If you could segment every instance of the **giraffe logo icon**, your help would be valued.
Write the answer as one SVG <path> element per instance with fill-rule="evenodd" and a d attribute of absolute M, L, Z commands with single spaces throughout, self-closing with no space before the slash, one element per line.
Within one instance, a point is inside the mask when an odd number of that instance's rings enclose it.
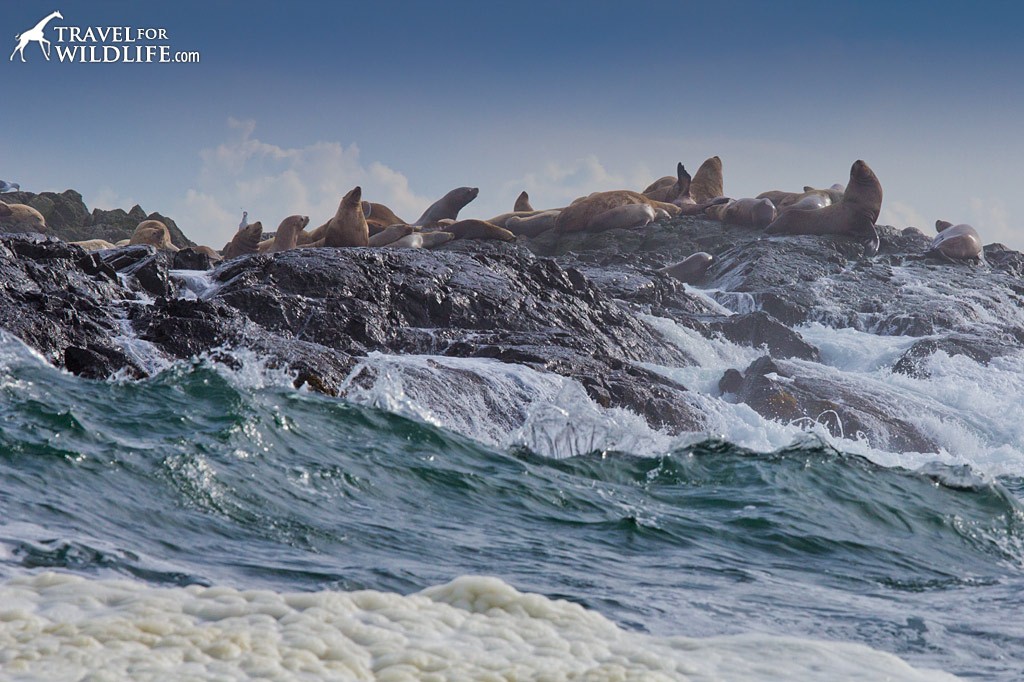
<path fill-rule="evenodd" d="M 24 49 L 31 42 L 38 42 L 46 60 L 50 61 L 50 41 L 45 38 L 44 31 L 47 24 L 55 18 L 63 19 L 62 15 L 59 11 L 55 11 L 43 19 L 30 29 L 14 37 L 18 44 L 10 56 L 9 61 L 13 61 L 14 55 L 20 53 L 21 61 L 25 63 Z"/>

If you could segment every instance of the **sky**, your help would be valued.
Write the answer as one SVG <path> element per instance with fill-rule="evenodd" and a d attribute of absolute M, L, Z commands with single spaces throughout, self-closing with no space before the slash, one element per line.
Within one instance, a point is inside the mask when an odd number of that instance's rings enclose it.
<path fill-rule="evenodd" d="M 244 208 L 269 231 L 290 213 L 309 215 L 314 226 L 329 219 L 345 192 L 361 184 L 364 199 L 388 204 L 402 219 L 415 220 L 431 202 L 456 186 L 479 186 L 481 194 L 460 215 L 484 219 L 509 210 L 524 188 L 537 208 L 559 207 L 591 191 L 642 188 L 682 162 L 692 172 L 712 154 L 723 160 L 726 195 L 737 197 L 846 182 L 853 161 L 867 160 L 884 186 L 880 223 L 933 230 L 935 219 L 972 223 L 984 240 L 1024 250 L 1024 206 L 1017 203 L 1024 174 L 1024 47 L 1018 47 L 1024 2 L 788 2 L 688 1 L 614 2 L 384 1 L 286 2 L 205 0 L 152 3 L 106 0 L 5 0 L 0 22 L 0 124 L 0 177 L 33 192 L 78 190 L 90 208 L 141 207 L 171 216 L 191 239 L 218 248 L 232 237 Z M 86 27 L 162 28 L 167 39 L 140 39 L 129 45 L 199 53 L 199 63 L 85 63 L 62 61 L 56 49 L 122 47 L 111 34 L 87 42 Z M 38 42 L 27 42 L 22 63 L 15 38 L 55 10 L 62 12 L 42 29 L 52 48 L 49 62 Z"/>

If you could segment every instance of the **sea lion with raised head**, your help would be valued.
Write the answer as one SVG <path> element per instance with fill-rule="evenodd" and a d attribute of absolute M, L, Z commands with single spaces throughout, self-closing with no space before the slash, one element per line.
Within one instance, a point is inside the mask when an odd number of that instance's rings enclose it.
<path fill-rule="evenodd" d="M 724 183 L 722 161 L 717 155 L 705 160 L 693 176 L 690 185 L 690 193 L 695 203 L 700 204 L 724 195 Z"/>
<path fill-rule="evenodd" d="M 671 276 L 678 280 L 688 284 L 692 284 L 703 278 L 713 261 L 713 256 L 705 252 L 699 252 L 691 255 L 682 261 L 657 271 Z"/>
<path fill-rule="evenodd" d="M 938 234 L 932 241 L 928 252 L 938 254 L 952 260 L 962 260 L 981 259 L 983 250 L 980 237 L 975 228 L 967 224 L 954 225 L 947 221 L 936 220 L 936 229 Z"/>
<path fill-rule="evenodd" d="M 335 216 L 327 223 L 323 232 L 324 246 L 331 247 L 364 247 L 368 245 L 369 231 L 361 201 L 361 186 L 356 186 L 345 195 L 340 202 Z"/>
<path fill-rule="evenodd" d="M 231 240 L 222 250 L 223 259 L 229 259 L 248 254 L 257 253 L 260 245 L 260 239 L 262 235 L 262 225 L 261 221 L 257 221 L 248 225 L 237 232 Z"/>
<path fill-rule="evenodd" d="M 145 220 L 139 223 L 129 241 L 130 245 L 148 244 L 162 250 L 175 251 L 179 251 L 178 247 L 172 244 L 169 230 L 163 222 L 156 220 Z"/>
<path fill-rule="evenodd" d="M 870 167 L 863 160 L 857 160 L 851 167 L 850 180 L 840 201 L 823 208 L 811 210 L 791 210 L 782 214 L 765 229 L 766 234 L 811 235 L 821 235 L 840 234 L 849 236 L 866 242 L 866 255 L 874 255 L 878 251 L 879 239 L 875 224 L 879 215 L 883 194 L 880 182 Z"/>
<path fill-rule="evenodd" d="M 299 235 L 309 222 L 309 217 L 300 215 L 292 215 L 285 218 L 280 224 L 268 252 L 272 253 L 295 249 L 298 245 L 298 239 Z"/>
<path fill-rule="evenodd" d="M 433 203 L 413 225 L 418 226 L 424 226 L 445 219 L 457 219 L 459 211 L 478 196 L 480 189 L 472 187 L 459 187 L 448 192 L 445 196 Z"/>
<path fill-rule="evenodd" d="M 691 177 L 681 162 L 677 164 L 677 175 L 674 181 L 670 184 L 660 184 L 664 179 L 656 181 L 654 189 L 649 188 L 643 192 L 644 195 L 653 200 L 662 202 L 671 203 L 684 197 L 692 199 L 690 191 L 692 181 Z"/>
<path fill-rule="evenodd" d="M 7 204 L 0 201 L 0 231 L 5 232 L 25 233 L 46 232 L 46 225 L 44 216 L 36 209 L 30 206 L 22 204 Z"/>
<path fill-rule="evenodd" d="M 759 228 L 764 228 L 776 219 L 776 209 L 772 202 L 767 199 L 742 198 L 744 199 L 731 200 L 726 203 L 708 206 L 705 210 L 705 214 L 714 219 L 724 223 Z"/>
<path fill-rule="evenodd" d="M 517 198 L 514 204 L 513 211 L 516 212 L 535 211 L 531 204 L 528 193 L 524 190 Z"/>

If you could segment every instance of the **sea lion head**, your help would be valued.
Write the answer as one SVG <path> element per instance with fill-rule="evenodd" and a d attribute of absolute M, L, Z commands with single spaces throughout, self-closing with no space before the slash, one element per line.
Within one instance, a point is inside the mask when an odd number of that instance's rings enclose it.
<path fill-rule="evenodd" d="M 849 182 L 843 196 L 843 203 L 868 216 L 873 224 L 878 220 L 883 193 L 881 185 L 877 177 L 870 167 L 862 160 L 856 160 L 851 168 Z"/>
<path fill-rule="evenodd" d="M 776 219 L 777 213 L 775 206 L 769 199 L 765 198 L 756 201 L 751 207 L 751 220 L 754 227 L 764 228 Z"/>
<path fill-rule="evenodd" d="M 723 166 L 720 157 L 714 156 L 705 160 L 693 176 L 690 191 L 696 202 L 700 203 L 724 194 Z"/>
<path fill-rule="evenodd" d="M 297 232 L 305 228 L 309 221 L 309 217 L 300 215 L 292 215 L 285 218 L 280 224 L 278 228 L 278 232 L 286 231 Z"/>
<path fill-rule="evenodd" d="M 361 202 L 361 186 L 356 186 L 345 195 L 342 200 L 341 205 L 347 208 L 359 208 L 361 214 L 363 210 Z"/>
<path fill-rule="evenodd" d="M 161 249 L 175 251 L 179 249 L 172 244 L 169 230 L 165 224 L 158 220 L 147 219 L 139 223 L 129 241 L 130 245 L 145 244 L 151 245 Z"/>

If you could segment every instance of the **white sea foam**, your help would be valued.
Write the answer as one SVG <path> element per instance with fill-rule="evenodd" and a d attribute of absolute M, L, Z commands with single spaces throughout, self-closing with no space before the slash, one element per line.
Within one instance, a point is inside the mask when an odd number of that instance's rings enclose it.
<path fill-rule="evenodd" d="M 496 578 L 465 577 L 407 596 L 373 591 L 285 593 L 217 587 L 156 588 L 125 581 L 95 580 L 55 573 L 16 577 L 0 585 L 0 679 L 7 680 L 223 680 L 463 680 L 552 679 L 687 681 L 849 680 L 936 681 L 957 679 L 939 671 L 914 669 L 897 657 L 860 645 L 751 634 L 701 639 L 652 636 L 623 630 L 597 613 L 572 603 L 518 591 Z"/>
<path fill-rule="evenodd" d="M 223 285 L 219 282 L 214 282 L 211 277 L 213 271 L 181 270 L 169 270 L 169 277 L 179 286 L 179 297 L 187 300 L 207 299 L 214 295 Z"/>
<path fill-rule="evenodd" d="M 718 381 L 727 368 L 743 369 L 767 351 L 733 344 L 722 338 L 711 339 L 662 317 L 643 316 L 644 320 L 687 351 L 698 363 L 691 367 L 648 367 L 679 382 L 694 392 L 701 411 L 707 416 L 711 434 L 756 451 L 771 452 L 799 440 L 805 430 L 810 430 L 826 442 L 843 451 L 863 455 L 881 465 L 915 468 L 934 461 L 957 465 L 965 463 L 988 475 L 1024 475 L 1024 353 L 994 359 L 987 367 L 963 356 L 950 357 L 939 351 L 926 362 L 929 378 L 917 378 L 891 372 L 892 363 L 918 338 L 874 335 L 849 328 L 835 329 L 814 322 L 797 330 L 822 352 L 822 364 L 793 359 L 803 377 L 842 384 L 890 407 L 892 415 L 911 424 L 940 446 L 938 452 L 892 452 L 879 443 L 849 432 L 838 438 L 812 419 L 788 424 L 763 418 L 747 405 L 731 403 L 719 397 Z"/>

